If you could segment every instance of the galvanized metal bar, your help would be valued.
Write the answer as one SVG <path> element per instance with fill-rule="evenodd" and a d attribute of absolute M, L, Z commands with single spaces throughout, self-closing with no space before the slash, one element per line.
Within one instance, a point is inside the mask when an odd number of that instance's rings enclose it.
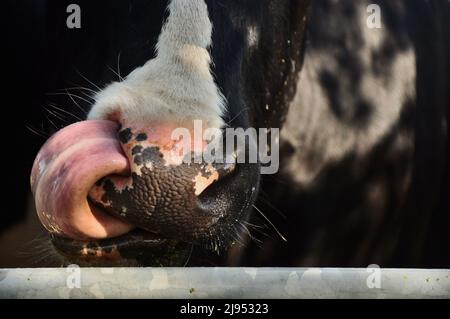
<path fill-rule="evenodd" d="M 0 298 L 270 298 L 440 298 L 450 298 L 450 270 L 391 269 L 309 268 L 86 268 L 71 267 L 65 268 L 0 269 Z"/>

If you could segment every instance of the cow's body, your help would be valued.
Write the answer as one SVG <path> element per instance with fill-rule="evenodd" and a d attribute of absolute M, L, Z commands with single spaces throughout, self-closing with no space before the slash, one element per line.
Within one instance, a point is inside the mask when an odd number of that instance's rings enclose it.
<path fill-rule="evenodd" d="M 206 1 L 211 21 L 219 21 L 212 36 L 213 73 L 218 86 L 227 99 L 229 111 L 223 120 L 235 126 L 281 127 L 281 168 L 277 175 L 263 177 L 261 189 L 250 222 L 256 225 L 267 223 L 263 214 L 276 226 L 286 241 L 271 227 L 263 230 L 269 237 L 249 227 L 251 236 L 244 230 L 242 235 L 247 247 L 237 244 L 221 259 L 198 252 L 191 259 L 191 265 L 208 264 L 205 257 L 220 265 L 291 266 L 365 266 L 374 263 L 384 266 L 449 266 L 450 261 L 440 249 L 448 239 L 449 214 L 448 127 L 450 97 L 447 89 L 450 81 L 448 33 L 450 29 L 450 5 L 446 0 L 424 1 L 375 1 L 381 7 L 382 29 L 368 29 L 366 7 L 373 1 L 316 0 L 311 5 L 306 43 L 302 35 L 307 24 L 303 17 L 306 1 L 294 1 L 288 6 L 273 7 L 277 1 L 265 1 L 262 10 L 253 10 L 244 4 L 222 6 L 213 1 Z M 148 34 L 160 35 L 162 23 L 167 16 L 166 2 L 126 1 L 114 5 L 88 2 L 82 4 L 83 26 L 80 31 L 49 28 L 49 63 L 55 71 L 47 73 L 43 90 L 50 91 L 83 83 L 96 91 L 104 86 L 116 77 L 126 75 L 155 56 L 155 37 L 149 39 Z M 65 3 L 50 4 L 47 19 L 56 26 L 63 25 Z M 91 101 L 56 95 L 52 102 L 65 104 L 73 98 L 88 112 Z M 247 21 L 235 23 L 241 16 L 236 13 L 229 15 L 225 10 L 245 10 Z M 70 112 L 81 117 L 87 116 L 74 105 Z M 145 12 L 160 12 L 151 20 L 145 19 Z M 245 40 L 236 25 L 248 28 Z M 235 53 L 245 49 L 246 54 Z M 306 53 L 303 66 L 303 49 Z"/>
<path fill-rule="evenodd" d="M 373 1 L 349 1 L 314 1 L 312 7 L 305 61 L 295 97 L 291 104 L 282 135 L 282 171 L 275 177 L 268 177 L 262 189 L 266 192 L 260 205 L 270 212 L 289 242 L 283 243 L 275 233 L 250 255 L 246 251 L 243 256 L 244 264 L 268 265 L 365 266 L 375 263 L 385 266 L 448 266 L 449 258 L 439 249 L 449 238 L 445 229 L 449 224 L 448 135 L 450 60 L 448 40 L 450 15 L 449 4 L 444 1 L 375 1 L 382 9 L 383 29 L 370 29 L 366 26 L 367 8 Z M 287 216 L 285 220 L 267 204 L 266 199 Z"/>

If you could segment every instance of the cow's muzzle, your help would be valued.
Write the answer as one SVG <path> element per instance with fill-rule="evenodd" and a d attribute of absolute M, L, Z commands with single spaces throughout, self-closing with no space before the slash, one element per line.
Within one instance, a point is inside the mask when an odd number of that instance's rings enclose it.
<path fill-rule="evenodd" d="M 213 163 L 192 160 L 204 150 L 205 142 L 192 147 L 190 153 L 179 152 L 180 141 L 172 141 L 171 134 L 176 125 L 157 122 L 147 126 L 100 120 L 89 120 L 70 125 L 58 132 L 45 143 L 35 160 L 31 176 L 31 183 L 38 215 L 45 228 L 53 235 L 57 248 L 64 251 L 77 251 L 114 257 L 109 247 L 122 247 L 124 243 L 148 242 L 151 247 L 174 240 L 186 243 L 204 243 L 214 238 L 215 244 L 227 245 L 233 236 L 231 229 L 248 211 L 255 196 L 259 179 L 257 164 Z M 90 253 L 89 247 L 97 249 Z"/>

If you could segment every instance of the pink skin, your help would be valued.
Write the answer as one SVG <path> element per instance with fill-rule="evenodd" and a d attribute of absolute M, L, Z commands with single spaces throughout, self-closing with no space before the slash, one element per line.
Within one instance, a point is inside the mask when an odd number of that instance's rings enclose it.
<path fill-rule="evenodd" d="M 59 131 L 46 142 L 35 159 L 31 175 L 31 185 L 34 196 L 39 219 L 48 231 L 62 236 L 78 240 L 101 239 L 119 236 L 127 233 L 136 227 L 127 223 L 90 204 L 87 198 L 90 197 L 97 200 L 101 199 L 102 191 L 94 184 L 103 177 L 109 176 L 118 188 L 127 186 L 130 181 L 130 172 L 135 170 L 134 165 L 130 166 L 129 155 L 134 142 L 121 145 L 117 135 L 119 126 L 116 122 L 104 120 L 89 120 L 70 125 Z M 170 151 L 177 143 L 169 139 L 173 126 L 160 123 L 153 123 L 152 129 L 144 130 L 131 127 L 134 133 L 147 132 L 148 138 L 145 144 L 159 145 L 162 150 Z"/>

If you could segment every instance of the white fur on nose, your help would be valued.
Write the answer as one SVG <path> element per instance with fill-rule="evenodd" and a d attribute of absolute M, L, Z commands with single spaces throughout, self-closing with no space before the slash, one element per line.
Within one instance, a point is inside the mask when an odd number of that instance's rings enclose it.
<path fill-rule="evenodd" d="M 88 119 L 105 119 L 111 114 L 120 112 L 123 120 L 128 123 L 158 121 L 166 121 L 182 123 L 194 120 L 204 120 L 204 126 L 220 128 L 224 125 L 222 117 L 225 106 L 224 100 L 214 80 L 210 70 L 211 58 L 207 49 L 211 44 L 212 25 L 209 18 L 207 7 L 204 0 L 171 0 L 169 7 L 169 16 L 163 27 L 156 46 L 157 54 L 155 58 L 148 61 L 141 67 L 137 68 L 127 76 L 123 82 L 116 82 L 111 84 L 95 96 L 96 102 L 88 115 Z"/>

